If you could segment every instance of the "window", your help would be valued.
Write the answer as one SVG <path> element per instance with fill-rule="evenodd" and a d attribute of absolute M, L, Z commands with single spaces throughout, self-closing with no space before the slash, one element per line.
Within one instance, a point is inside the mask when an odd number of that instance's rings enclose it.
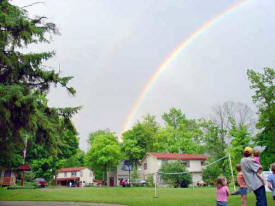
<path fill-rule="evenodd" d="M 147 163 L 144 163 L 143 167 L 144 165 L 144 170 L 147 170 Z"/>
<path fill-rule="evenodd" d="M 83 171 L 80 171 L 80 177 L 83 177 Z"/>
<path fill-rule="evenodd" d="M 182 162 L 186 167 L 190 167 L 190 161 L 186 160 L 182 160 Z"/>
<path fill-rule="evenodd" d="M 4 177 L 11 177 L 11 170 L 5 170 Z"/>
<path fill-rule="evenodd" d="M 67 172 L 64 172 L 64 177 L 67 177 Z"/>
<path fill-rule="evenodd" d="M 162 165 L 168 163 L 168 160 L 161 160 L 161 163 Z"/>
<path fill-rule="evenodd" d="M 201 161 L 201 165 L 204 166 L 205 165 L 205 161 Z"/>
<path fill-rule="evenodd" d="M 71 171 L 71 176 L 76 176 L 76 171 L 72 172 Z"/>

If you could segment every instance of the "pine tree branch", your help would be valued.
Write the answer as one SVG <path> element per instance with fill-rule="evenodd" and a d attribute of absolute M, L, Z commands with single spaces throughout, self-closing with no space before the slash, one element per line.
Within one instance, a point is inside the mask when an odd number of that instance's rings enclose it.
<path fill-rule="evenodd" d="M 37 4 L 44 3 L 46 2 L 34 2 L 34 3 L 21 7 L 22 8 L 26 8 Z"/>

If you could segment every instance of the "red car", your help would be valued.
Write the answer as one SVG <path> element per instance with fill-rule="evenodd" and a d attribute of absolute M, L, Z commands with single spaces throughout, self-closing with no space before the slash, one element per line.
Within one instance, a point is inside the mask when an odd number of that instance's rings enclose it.
<path fill-rule="evenodd" d="M 46 182 L 44 178 L 36 178 L 35 180 L 38 184 L 39 187 L 43 187 L 43 189 L 46 185 Z"/>

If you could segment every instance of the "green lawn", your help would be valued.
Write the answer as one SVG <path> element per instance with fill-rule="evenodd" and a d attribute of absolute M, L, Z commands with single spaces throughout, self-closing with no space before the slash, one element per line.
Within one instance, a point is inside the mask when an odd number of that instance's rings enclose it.
<path fill-rule="evenodd" d="M 95 187 L 90 188 L 62 188 L 30 189 L 8 190 L 0 189 L 0 200 L 13 200 L 56 201 L 96 202 L 113 203 L 135 206 L 174 206 L 178 205 L 191 206 L 211 206 L 215 205 L 215 200 L 216 196 L 215 192 L 215 188 L 197 188 L 193 189 L 191 188 L 185 189 L 163 188 L 158 189 L 158 198 L 153 198 L 154 194 L 154 188 L 125 188 Z M 228 206 L 240 206 L 240 196 L 233 196 L 229 198 Z M 255 199 L 254 194 L 250 193 L 248 200 L 248 205 L 255 206 Z M 274 204 L 271 193 L 267 193 L 268 205 Z"/>

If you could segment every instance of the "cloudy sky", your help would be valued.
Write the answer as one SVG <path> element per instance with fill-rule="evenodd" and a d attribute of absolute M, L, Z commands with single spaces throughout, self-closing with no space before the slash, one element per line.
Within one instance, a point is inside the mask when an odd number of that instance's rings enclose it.
<path fill-rule="evenodd" d="M 31 15 L 45 15 L 51 21 L 57 24 L 61 34 L 53 37 L 51 45 L 35 46 L 32 50 L 56 50 L 56 56 L 44 64 L 50 67 L 59 68 L 63 75 L 71 75 L 75 77 L 70 83 L 77 91 L 76 97 L 72 97 L 62 88 L 52 89 L 48 95 L 50 106 L 83 106 L 83 108 L 73 119 L 80 136 L 80 147 L 84 150 L 88 149 L 86 141 L 89 133 L 94 130 L 109 128 L 119 135 L 127 116 L 147 82 L 167 56 L 185 39 L 207 21 L 239 2 L 239 0 L 91 0 L 44 0 L 44 3 L 33 5 L 27 9 Z M 190 44 L 174 60 L 151 88 L 132 120 L 132 124 L 143 116 L 148 113 L 156 115 L 159 120 L 161 115 L 172 107 L 180 108 L 189 118 L 208 117 L 211 112 L 213 105 L 220 104 L 228 100 L 246 103 L 255 109 L 251 101 L 251 92 L 246 74 L 246 69 L 254 69 L 260 72 L 263 67 L 275 67 L 275 0 L 251 0 L 243 6 L 218 21 Z M 13 0 L 12 2 L 20 6 L 31 4 L 35 0 Z"/>

